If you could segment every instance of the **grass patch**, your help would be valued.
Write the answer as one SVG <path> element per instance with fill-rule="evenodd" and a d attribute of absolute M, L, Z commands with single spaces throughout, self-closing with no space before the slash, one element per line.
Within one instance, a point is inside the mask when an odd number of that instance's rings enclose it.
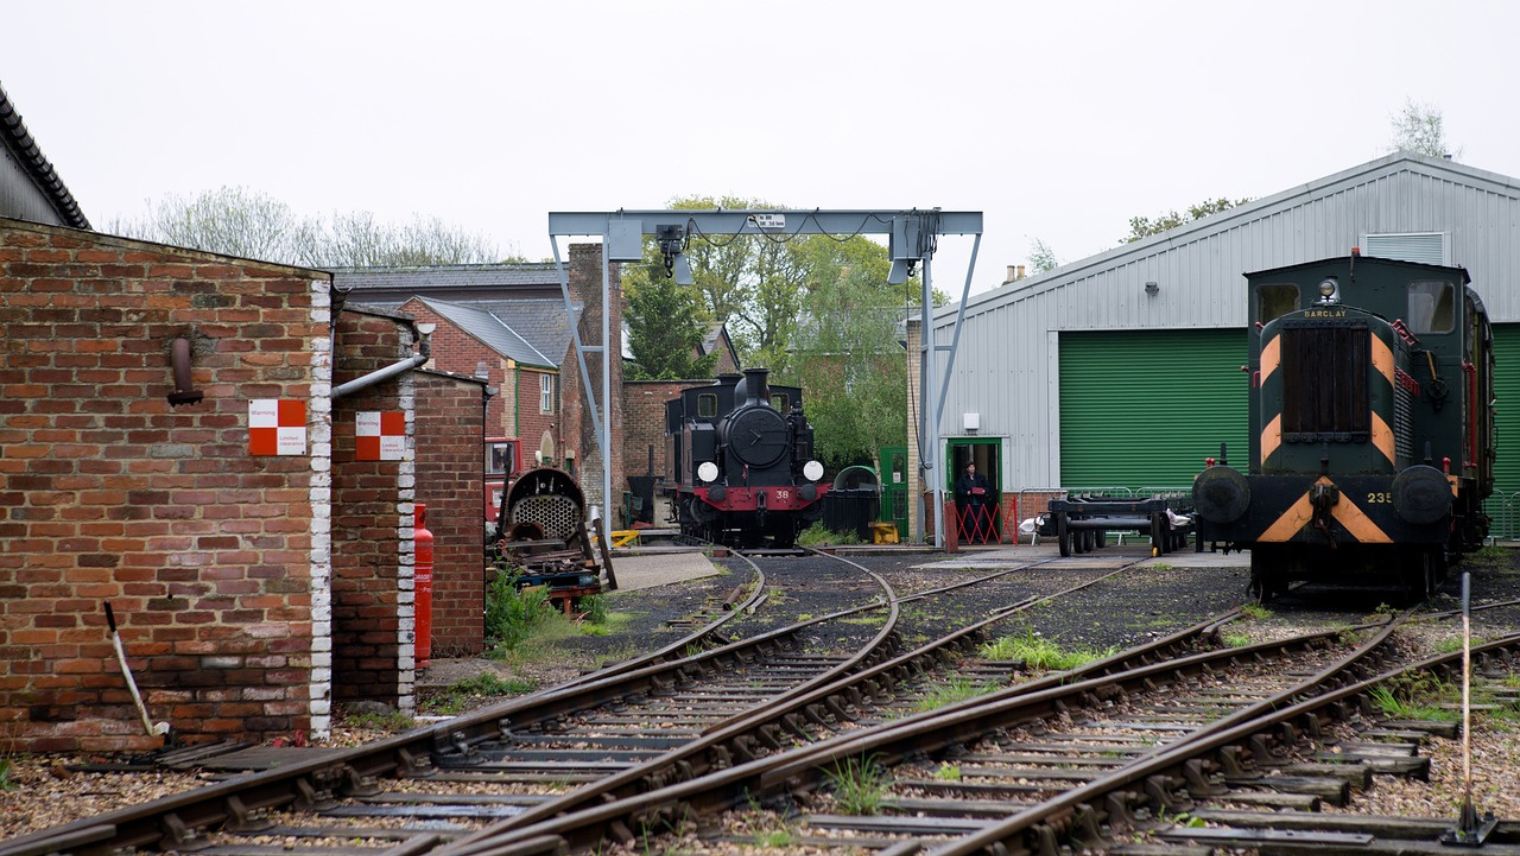
<path fill-rule="evenodd" d="M 953 678 L 949 683 L 936 685 L 915 705 L 918 711 L 930 711 L 986 694 L 994 689 L 992 684 L 974 682 L 967 677 L 960 676 Z"/>
<path fill-rule="evenodd" d="M 1456 685 L 1444 682 L 1430 674 L 1398 676 L 1370 689 L 1369 696 L 1374 706 L 1388 718 L 1452 722 L 1461 720 L 1461 711 L 1445 709 L 1439 706 L 1443 702 L 1458 700 L 1460 691 Z"/>
<path fill-rule="evenodd" d="M 518 589 L 515 583 L 519 575 L 518 568 L 500 568 L 486 590 L 485 631 L 488 644 L 496 650 L 511 650 L 534 635 L 541 627 L 557 618 L 559 614 L 550 603 L 546 591 L 541 588 Z"/>
<path fill-rule="evenodd" d="M 940 767 L 934 772 L 934 778 L 946 781 L 962 781 L 962 772 L 960 766 L 951 764 L 947 762 L 942 762 Z"/>
<path fill-rule="evenodd" d="M 848 545 L 857 545 L 862 543 L 857 534 L 853 532 L 840 533 L 829 529 L 820 521 L 813 524 L 798 534 L 796 543 L 800 546 L 809 547 Z"/>
<path fill-rule="evenodd" d="M 392 732 L 401 732 L 415 727 L 417 723 L 411 716 L 399 711 L 394 711 L 386 714 L 368 713 L 347 716 L 344 720 L 345 724 L 351 727 Z"/>
<path fill-rule="evenodd" d="M 422 706 L 425 712 L 438 715 L 455 715 L 469 708 L 476 699 L 517 696 L 530 693 L 537 689 L 537 681 L 530 678 L 503 678 L 495 674 L 485 673 L 470 678 L 458 681 L 448 687 L 444 692 L 425 701 Z"/>
<path fill-rule="evenodd" d="M 1023 636 L 1007 636 L 983 646 L 980 653 L 984 658 L 996 660 L 1022 660 L 1028 668 L 1061 671 L 1072 669 L 1112 655 L 1119 650 L 1117 645 L 1102 649 L 1095 649 L 1086 647 L 1067 649 L 1055 642 L 1036 635 L 1033 630 L 1027 630 Z"/>
<path fill-rule="evenodd" d="M 17 783 L 11 779 L 11 772 L 12 762 L 7 758 L 0 758 L 0 791 L 8 791 L 17 788 Z"/>
<path fill-rule="evenodd" d="M 1149 569 L 1154 571 L 1163 572 L 1172 570 L 1175 567 L 1171 564 L 1162 562 L 1158 562 L 1149 566 Z"/>
<path fill-rule="evenodd" d="M 890 780 L 870 756 L 858 759 L 846 759 L 835 764 L 833 769 L 826 774 L 832 789 L 837 806 L 845 814 L 861 816 L 878 814 L 885 799 Z"/>
<path fill-rule="evenodd" d="M 1252 638 L 1247 634 L 1239 633 L 1224 634 L 1223 641 L 1226 647 L 1233 648 L 1245 647 L 1252 644 Z"/>
<path fill-rule="evenodd" d="M 1272 612 L 1260 604 L 1256 603 L 1246 603 L 1241 606 L 1241 613 L 1245 618 L 1253 620 L 1264 620 L 1272 616 Z"/>

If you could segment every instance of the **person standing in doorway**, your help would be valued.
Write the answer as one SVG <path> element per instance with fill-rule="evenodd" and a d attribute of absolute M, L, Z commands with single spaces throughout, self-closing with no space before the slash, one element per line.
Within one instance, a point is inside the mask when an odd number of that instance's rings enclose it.
<path fill-rule="evenodd" d="M 960 510 L 960 523 L 961 533 L 969 543 L 985 543 L 991 528 L 991 518 L 987 511 L 990 487 L 986 477 L 978 473 L 974 462 L 969 464 L 964 472 L 957 480 L 955 486 L 957 505 Z"/>

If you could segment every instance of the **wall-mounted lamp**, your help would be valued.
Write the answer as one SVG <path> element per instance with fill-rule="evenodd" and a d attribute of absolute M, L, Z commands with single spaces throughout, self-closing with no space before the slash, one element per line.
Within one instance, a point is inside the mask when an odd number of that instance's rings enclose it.
<path fill-rule="evenodd" d="M 1159 286 L 1157 282 L 1153 281 L 1149 281 L 1145 283 L 1144 289 L 1146 294 L 1153 297 L 1159 293 Z"/>
<path fill-rule="evenodd" d="M 171 360 L 175 390 L 168 395 L 168 402 L 173 406 L 198 403 L 203 400 L 203 393 L 192 388 L 191 365 L 192 345 L 189 339 L 181 337 L 173 340 L 171 348 Z"/>

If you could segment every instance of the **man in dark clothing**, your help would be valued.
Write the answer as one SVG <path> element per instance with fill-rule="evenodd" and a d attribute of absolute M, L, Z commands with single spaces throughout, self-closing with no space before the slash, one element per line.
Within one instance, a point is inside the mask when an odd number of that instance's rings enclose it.
<path fill-rule="evenodd" d="M 990 498 L 990 487 L 986 477 L 977 472 L 975 464 L 971 462 L 955 484 L 955 491 L 958 508 L 960 512 L 962 534 L 969 534 L 968 543 L 985 543 L 992 527 L 991 518 L 987 511 L 987 503 Z"/>

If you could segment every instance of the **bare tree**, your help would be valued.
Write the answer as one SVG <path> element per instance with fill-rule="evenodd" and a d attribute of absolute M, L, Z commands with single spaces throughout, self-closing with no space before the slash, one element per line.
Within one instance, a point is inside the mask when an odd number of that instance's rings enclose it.
<path fill-rule="evenodd" d="M 225 187 L 187 198 L 171 194 L 157 204 L 150 201 L 145 219 L 135 221 L 117 217 L 107 222 L 106 230 L 131 237 L 242 257 L 317 268 L 477 263 L 502 260 L 495 244 L 482 235 L 469 233 L 435 218 L 416 217 L 403 227 L 378 221 L 371 212 L 332 213 L 326 220 L 298 215 L 289 206 L 261 192 L 240 187 Z"/>
<path fill-rule="evenodd" d="M 1390 142 L 1393 151 L 1406 150 L 1433 157 L 1453 159 L 1461 156 L 1462 147 L 1450 147 L 1444 136 L 1443 117 L 1441 110 L 1433 105 L 1421 105 L 1406 97 L 1405 105 L 1400 112 L 1391 117 L 1391 121 L 1394 135 Z"/>

